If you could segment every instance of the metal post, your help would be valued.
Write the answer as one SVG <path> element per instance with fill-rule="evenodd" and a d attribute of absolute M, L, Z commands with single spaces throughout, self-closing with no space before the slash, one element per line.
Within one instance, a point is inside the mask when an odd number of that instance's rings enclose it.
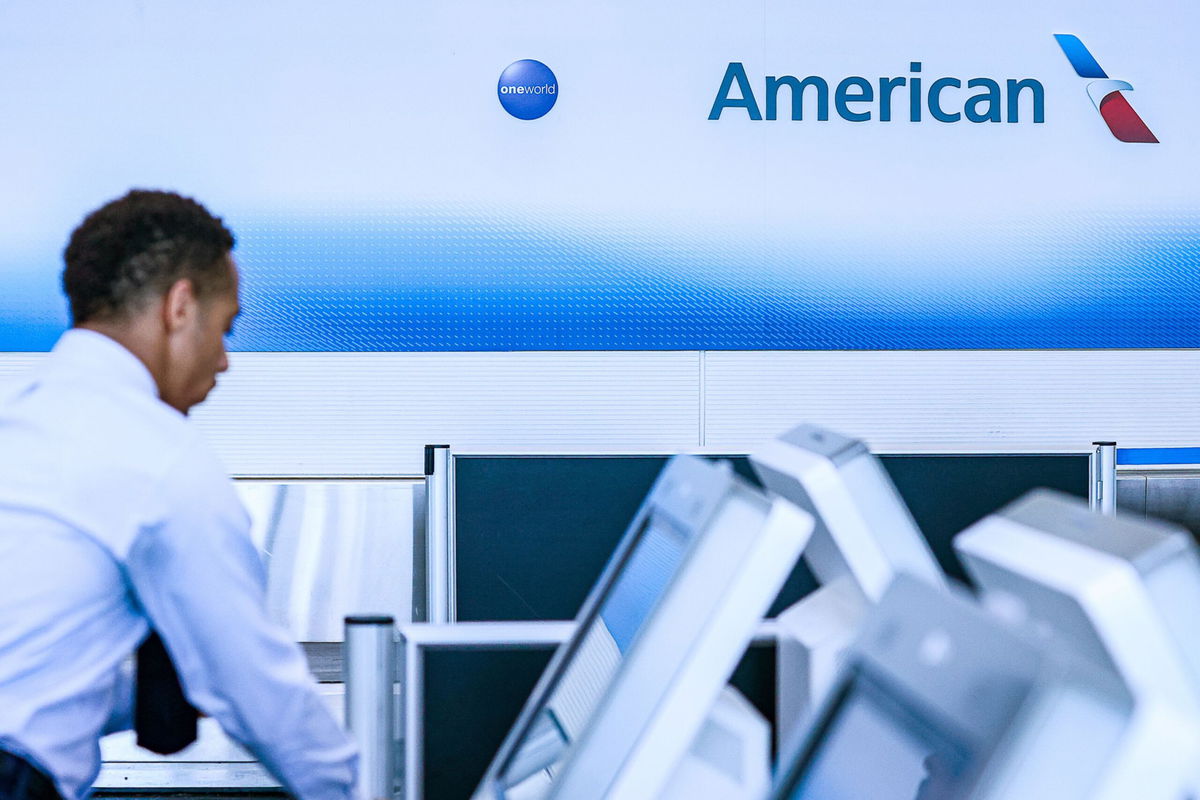
<path fill-rule="evenodd" d="M 446 623 L 450 621 L 451 600 L 449 530 L 449 493 L 450 489 L 449 470 L 449 445 L 425 445 L 426 515 L 426 554 L 427 620 L 431 623 Z"/>
<path fill-rule="evenodd" d="M 395 789 L 395 694 L 396 637 L 394 618 L 390 616 L 350 616 L 345 618 L 344 673 L 345 686 L 346 722 L 360 749 L 359 772 L 359 796 L 365 800 L 393 800 Z"/>
<path fill-rule="evenodd" d="M 1090 478 L 1089 503 L 1092 510 L 1110 516 L 1116 513 L 1117 480 L 1116 475 L 1116 442 L 1093 442 L 1094 448 L 1090 463 Z"/>

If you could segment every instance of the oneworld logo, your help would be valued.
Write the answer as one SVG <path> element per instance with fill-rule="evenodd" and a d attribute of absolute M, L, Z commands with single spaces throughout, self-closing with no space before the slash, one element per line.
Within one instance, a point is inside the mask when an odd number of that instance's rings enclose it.
<path fill-rule="evenodd" d="M 555 104 L 558 92 L 558 84 L 554 73 L 542 62 L 530 59 L 524 59 L 515 62 L 506 67 L 500 77 L 497 90 L 500 103 L 507 112 L 518 119 L 529 120 L 540 118 L 550 111 Z"/>
<path fill-rule="evenodd" d="M 741 61 L 729 63 L 711 108 L 708 120 L 719 120 L 726 111 L 744 112 L 749 119 L 755 121 L 779 119 L 780 113 L 794 121 L 814 118 L 818 121 L 829 121 L 831 103 L 838 116 L 850 122 L 891 121 L 895 117 L 921 122 L 925 114 L 940 123 L 1019 123 L 1023 117 L 1042 124 L 1045 118 L 1045 91 L 1041 82 L 1031 78 L 999 80 L 977 77 L 964 80 L 954 77 L 926 78 L 921 61 L 910 62 L 908 75 L 870 79 L 858 76 L 845 77 L 833 86 L 824 77 L 766 76 L 758 95 Z"/>
<path fill-rule="evenodd" d="M 1119 141 L 1130 143 L 1158 143 L 1159 141 L 1137 113 L 1122 92 L 1134 90 L 1132 86 L 1124 81 L 1110 79 L 1094 57 L 1078 37 L 1072 34 L 1055 34 L 1055 38 L 1077 74 L 1082 78 L 1094 79 L 1086 85 L 1087 93 L 1111 132 Z"/>

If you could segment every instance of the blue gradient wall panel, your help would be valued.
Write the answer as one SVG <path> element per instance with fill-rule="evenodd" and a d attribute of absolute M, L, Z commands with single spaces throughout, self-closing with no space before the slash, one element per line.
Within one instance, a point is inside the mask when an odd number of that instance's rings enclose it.
<path fill-rule="evenodd" d="M 48 350 L 67 321 L 57 282 L 65 236 L 85 211 L 135 185 L 173 188 L 195 196 L 224 216 L 238 235 L 247 309 L 230 344 L 236 349 L 270 351 L 720 349 L 1174 348 L 1200 346 L 1199 110 L 1200 60 L 1187 38 L 1200 21 L 1195 4 L 1157 0 L 1138 5 L 1136 25 L 1118 4 L 1057 0 L 1030 8 L 968 0 L 953 7 L 935 2 L 764 3 L 384 2 L 137 3 L 100 0 L 71 8 L 21 1 L 0 6 L 0 210 L 0 351 Z M 1122 91 L 1160 143 L 1132 144 L 1115 139 L 1054 34 L 1073 33 L 1108 75 L 1135 88 Z M 709 119 L 729 64 L 739 62 L 764 117 L 768 76 L 818 77 L 829 83 L 829 119 L 821 120 L 811 93 L 793 121 L 791 95 L 781 90 L 774 121 L 731 106 Z M 1043 122 L 1035 122 L 1032 93 L 995 107 L 1002 122 L 937 121 L 927 93 L 919 95 L 921 120 L 912 119 L 909 88 L 955 78 L 939 95 L 938 105 L 965 114 L 971 79 L 1038 81 Z M 506 66 L 534 58 L 552 70 L 556 91 L 543 116 L 525 121 L 505 112 L 496 87 Z M 863 76 L 876 99 L 844 106 L 872 118 L 855 123 L 838 112 L 837 83 Z M 882 121 L 880 79 L 901 79 L 889 121 Z"/>

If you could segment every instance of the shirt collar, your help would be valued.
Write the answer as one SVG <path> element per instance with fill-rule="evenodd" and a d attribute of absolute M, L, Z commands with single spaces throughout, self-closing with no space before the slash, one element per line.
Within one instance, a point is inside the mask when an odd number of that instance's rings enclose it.
<path fill-rule="evenodd" d="M 64 333 L 53 348 L 51 356 L 52 362 L 102 375 L 111 381 L 157 398 L 159 394 L 157 384 L 147 367 L 130 351 L 113 339 L 105 335 L 88 329 L 72 328 Z"/>

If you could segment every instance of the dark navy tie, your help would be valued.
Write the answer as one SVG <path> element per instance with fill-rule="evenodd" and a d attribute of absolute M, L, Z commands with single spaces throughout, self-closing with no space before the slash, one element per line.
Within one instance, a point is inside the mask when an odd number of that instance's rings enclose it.
<path fill-rule="evenodd" d="M 152 632 L 137 650 L 134 708 L 134 728 L 139 746 L 160 754 L 170 754 L 180 751 L 197 739 L 198 712 L 187 701 L 174 666 L 159 636 Z"/>

